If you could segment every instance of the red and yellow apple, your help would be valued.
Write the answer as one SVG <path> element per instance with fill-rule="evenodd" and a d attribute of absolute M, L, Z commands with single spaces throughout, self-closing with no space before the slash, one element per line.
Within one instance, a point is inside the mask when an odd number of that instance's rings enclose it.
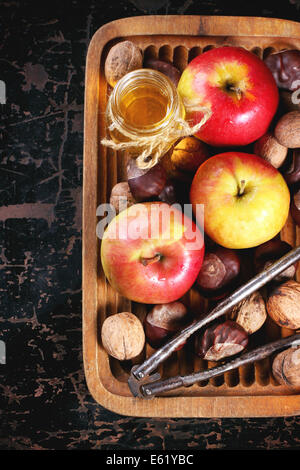
<path fill-rule="evenodd" d="M 188 291 L 195 281 L 202 265 L 204 250 L 203 236 L 196 224 L 177 207 L 159 202 L 148 202 L 134 205 L 123 211 L 112 220 L 103 235 L 101 247 L 101 259 L 104 272 L 110 284 L 117 292 L 131 300 L 143 303 L 155 304 L 172 302 L 178 299 Z"/>
<path fill-rule="evenodd" d="M 262 136 L 266 132 L 277 109 L 279 98 L 278 90 L 274 79 L 270 71 L 261 59 L 254 54 L 241 47 L 224 46 L 207 51 L 193 59 L 183 72 L 178 85 L 178 91 L 186 108 L 188 118 L 193 125 L 199 123 L 204 113 L 196 108 L 207 107 L 212 113 L 210 118 L 195 135 L 200 139 L 213 146 L 241 146 L 250 144 Z"/>
<path fill-rule="evenodd" d="M 288 216 L 290 200 L 289 190 L 280 172 L 262 158 L 255 155 L 239 152 L 226 152 L 210 158 L 200 166 L 192 182 L 190 193 L 190 198 L 194 212 L 198 204 L 204 205 L 204 229 L 208 236 L 221 246 L 234 249 L 244 249 L 259 245 L 269 240 L 279 233 L 286 221 Z"/>

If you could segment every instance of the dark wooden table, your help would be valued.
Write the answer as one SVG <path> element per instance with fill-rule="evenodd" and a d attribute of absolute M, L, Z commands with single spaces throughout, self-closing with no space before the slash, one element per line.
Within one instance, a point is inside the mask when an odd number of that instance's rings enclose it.
<path fill-rule="evenodd" d="M 261 1 L 259 9 L 253 2 L 228 1 L 164 0 L 84 0 L 19 1 L 1 0 L 0 8 L 0 78 L 6 85 L 7 104 L 0 104 L 1 159 L 0 164 L 0 291 L 1 299 L 0 322 L 0 341 L 6 345 L 6 364 L 0 364 L 0 404 L 1 412 L 0 445 L 1 449 L 205 449 L 300 449 L 300 417 L 265 419 L 149 419 L 125 417 L 111 413 L 97 404 L 87 390 L 82 363 L 81 316 L 81 211 L 84 79 L 86 53 L 91 36 L 102 25 L 116 18 L 146 14 L 197 14 L 267 16 L 296 20 L 300 18 L 300 0 Z"/>

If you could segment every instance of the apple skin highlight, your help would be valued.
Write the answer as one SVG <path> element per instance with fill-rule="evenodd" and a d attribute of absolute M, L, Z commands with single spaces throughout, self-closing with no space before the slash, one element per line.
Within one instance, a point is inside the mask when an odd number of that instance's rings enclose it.
<path fill-rule="evenodd" d="M 290 195 L 289 190 L 280 172 L 262 158 L 255 155 L 239 152 L 226 152 L 212 157 L 200 166 L 192 182 L 190 193 L 190 200 L 195 211 L 196 204 L 204 204 L 204 230 L 210 238 L 223 247 L 235 249 L 243 249 L 257 246 L 273 238 L 281 231 L 288 217 L 290 202 Z"/>

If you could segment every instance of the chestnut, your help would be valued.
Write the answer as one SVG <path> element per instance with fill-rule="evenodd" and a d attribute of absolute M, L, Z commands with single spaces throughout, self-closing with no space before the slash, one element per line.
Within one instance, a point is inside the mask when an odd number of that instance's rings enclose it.
<path fill-rule="evenodd" d="M 294 92 L 292 92 L 285 90 L 281 90 L 280 93 L 280 104 L 282 108 L 282 112 L 287 112 L 300 110 L 300 103 L 296 102 L 299 100 L 294 100 Z"/>
<path fill-rule="evenodd" d="M 291 164 L 287 170 L 283 173 L 284 178 L 286 182 L 289 187 L 295 187 L 293 186 L 300 182 L 300 150 L 298 149 L 293 151 L 293 156 Z"/>
<path fill-rule="evenodd" d="M 147 58 L 144 63 L 144 67 L 156 70 L 162 73 L 168 77 L 174 84 L 177 87 L 179 80 L 181 76 L 181 72 L 173 65 L 169 62 L 153 58 Z"/>
<path fill-rule="evenodd" d="M 185 172 L 176 167 L 174 163 L 171 158 L 174 145 L 167 153 L 160 158 L 159 162 L 164 168 L 167 174 L 168 179 L 175 180 L 181 183 L 181 187 L 186 186 L 190 187 L 193 177 L 192 173 Z"/>
<path fill-rule="evenodd" d="M 220 324 L 214 325 L 207 328 L 203 334 L 196 336 L 195 347 L 195 353 L 200 357 L 206 360 L 213 361 L 217 361 L 226 357 L 237 354 L 246 348 L 248 341 L 248 333 L 238 324 L 234 321 L 228 320 Z"/>
<path fill-rule="evenodd" d="M 221 298 L 235 287 L 236 287 L 241 268 L 241 262 L 239 254 L 234 250 L 218 246 L 212 247 L 206 252 L 201 269 L 198 275 L 196 283 L 202 294 L 207 297 L 214 298 Z"/>
<path fill-rule="evenodd" d="M 289 252 L 293 248 L 290 244 L 276 237 L 260 245 L 255 249 L 254 254 L 254 267 L 257 274 L 267 268 L 277 260 Z M 272 280 L 272 283 L 277 282 L 281 282 L 285 280 L 293 278 L 295 275 L 298 263 L 295 263 L 277 276 Z"/>
<path fill-rule="evenodd" d="M 267 57 L 264 61 L 272 73 L 278 87 L 282 89 L 293 91 L 299 88 L 300 68 L 300 50 L 284 50 L 279 52 L 271 54 Z"/>
<path fill-rule="evenodd" d="M 146 340 L 151 347 L 155 349 L 159 348 L 184 327 L 187 325 L 190 319 L 187 309 L 184 304 L 178 301 L 176 301 L 171 303 L 155 305 L 146 316 L 144 320 L 144 328 Z"/>
<path fill-rule="evenodd" d="M 148 200 L 159 196 L 159 195 L 163 190 L 165 186 L 167 179 L 167 174 L 163 166 L 159 163 L 149 169 L 142 169 L 138 167 L 134 158 L 132 158 L 128 161 L 127 168 L 127 177 L 130 190 L 135 200 L 139 202 Z"/>
<path fill-rule="evenodd" d="M 210 154 L 209 148 L 206 144 L 195 137 L 189 136 L 181 139 L 175 146 L 171 154 L 171 159 L 177 169 L 194 174 L 202 163 L 209 158 Z"/>
<path fill-rule="evenodd" d="M 175 179 L 168 179 L 164 188 L 162 192 L 159 194 L 158 199 L 161 201 L 171 205 L 177 203 L 183 205 L 189 203 L 189 186 L 184 184 L 180 181 Z"/>
<path fill-rule="evenodd" d="M 300 227 L 300 189 L 292 196 L 291 201 L 291 208 L 290 206 L 291 215 L 295 223 Z"/>
<path fill-rule="evenodd" d="M 160 194 L 159 193 L 158 199 L 161 201 L 171 205 L 177 202 L 177 195 L 178 189 L 175 181 L 169 180 L 168 180 L 164 188 Z"/>

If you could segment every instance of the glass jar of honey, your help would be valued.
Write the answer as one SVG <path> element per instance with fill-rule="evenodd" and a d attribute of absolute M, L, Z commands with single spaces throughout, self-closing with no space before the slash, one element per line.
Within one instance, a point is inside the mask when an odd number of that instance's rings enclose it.
<path fill-rule="evenodd" d="M 185 110 L 180 97 L 175 86 L 168 77 L 155 70 L 149 69 L 138 69 L 127 74 L 117 82 L 109 98 L 106 110 L 106 123 L 112 141 L 129 151 L 132 157 L 143 154 L 148 157 L 147 152 L 154 154 L 159 151 L 162 155 L 166 153 L 178 138 L 176 133 L 180 128 L 180 122 L 185 118 Z"/>

